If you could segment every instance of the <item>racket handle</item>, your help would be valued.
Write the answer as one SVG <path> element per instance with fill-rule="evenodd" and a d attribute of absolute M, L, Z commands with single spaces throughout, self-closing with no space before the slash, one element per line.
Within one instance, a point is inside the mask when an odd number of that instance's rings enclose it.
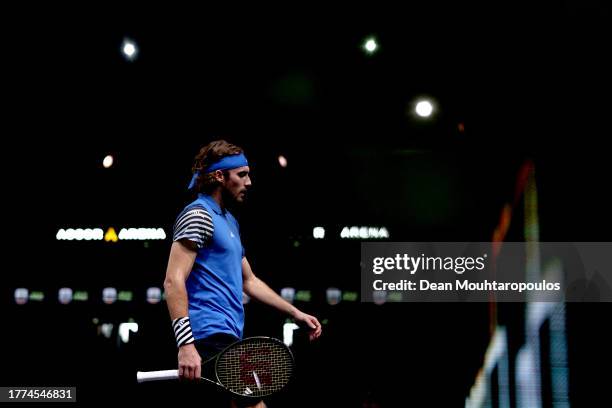
<path fill-rule="evenodd" d="M 167 370 L 153 371 L 143 372 L 141 371 L 137 372 L 137 382 L 139 383 L 151 381 L 171 380 L 175 380 L 179 378 L 178 372 L 177 368 L 172 370 Z"/>

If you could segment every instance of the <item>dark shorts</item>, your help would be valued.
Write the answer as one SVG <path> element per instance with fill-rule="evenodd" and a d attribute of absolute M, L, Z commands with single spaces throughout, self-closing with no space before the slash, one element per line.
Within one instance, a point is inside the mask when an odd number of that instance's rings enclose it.
<path fill-rule="evenodd" d="M 215 356 L 220 352 L 230 345 L 239 340 L 235 336 L 223 333 L 218 333 L 220 334 L 215 334 L 206 338 L 196 340 L 194 344 L 202 359 L 202 364 Z"/>

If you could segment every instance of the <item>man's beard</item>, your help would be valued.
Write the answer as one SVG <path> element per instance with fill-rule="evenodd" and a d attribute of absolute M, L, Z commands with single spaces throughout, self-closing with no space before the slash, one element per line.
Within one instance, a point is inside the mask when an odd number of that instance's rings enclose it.
<path fill-rule="evenodd" d="M 228 191 L 230 190 L 224 190 L 222 191 L 223 197 L 223 201 L 226 206 L 230 207 L 234 207 L 242 205 L 246 201 L 246 197 L 247 195 L 246 190 L 241 190 L 238 194 L 238 196 L 242 195 L 244 193 L 242 200 L 238 200 L 238 197 L 233 195 Z"/>

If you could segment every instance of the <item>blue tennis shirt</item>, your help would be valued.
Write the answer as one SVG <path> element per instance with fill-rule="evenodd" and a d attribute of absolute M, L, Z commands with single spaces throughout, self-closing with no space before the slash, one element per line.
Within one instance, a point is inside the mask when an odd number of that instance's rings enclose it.
<path fill-rule="evenodd" d="M 218 333 L 226 333 L 242 339 L 244 322 L 242 266 L 244 251 L 240 238 L 238 222 L 229 211 L 223 210 L 211 196 L 200 193 L 197 199 L 186 207 L 179 215 L 175 224 L 173 240 L 188 239 L 196 243 L 198 250 L 194 265 L 186 281 L 191 327 L 195 339 L 202 339 Z"/>

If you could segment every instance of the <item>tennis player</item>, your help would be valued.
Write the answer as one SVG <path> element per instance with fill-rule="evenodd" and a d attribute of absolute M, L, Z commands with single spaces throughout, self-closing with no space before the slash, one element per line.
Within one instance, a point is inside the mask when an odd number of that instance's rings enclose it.
<path fill-rule="evenodd" d="M 232 343 L 242 338 L 244 322 L 243 292 L 252 298 L 269 305 L 291 316 L 296 322 L 310 328 L 309 337 L 312 341 L 321 335 L 322 329 L 318 319 L 301 311 L 281 297 L 253 273 L 241 242 L 238 222 L 227 209 L 229 205 L 242 204 L 251 185 L 248 162 L 241 148 L 222 140 L 217 140 L 203 147 L 196 156 L 192 170 L 194 175 L 188 188 L 197 194 L 197 199 L 186 206 L 178 216 L 174 226 L 173 239 L 164 284 L 166 299 L 178 348 L 178 368 L 180 379 L 195 380 L 200 378 L 202 360 L 210 358 Z M 265 407 L 263 401 L 253 406 Z M 237 403 L 231 400 L 231 407 Z"/>

